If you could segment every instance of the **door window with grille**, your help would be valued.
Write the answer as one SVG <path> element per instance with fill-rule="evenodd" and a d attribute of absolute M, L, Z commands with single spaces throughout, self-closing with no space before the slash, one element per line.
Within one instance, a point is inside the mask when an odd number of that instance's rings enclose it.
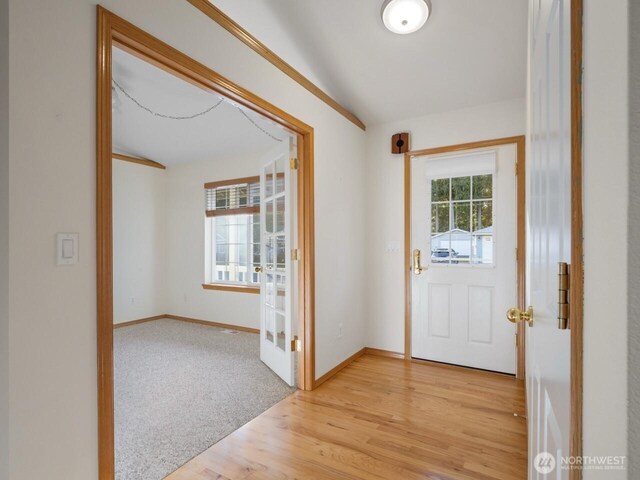
<path fill-rule="evenodd" d="M 494 220 L 493 209 L 493 174 L 435 178 L 430 181 L 431 223 L 431 264 L 464 265 L 477 264 L 490 265 L 494 263 L 493 246 L 494 233 L 493 228 Z"/>

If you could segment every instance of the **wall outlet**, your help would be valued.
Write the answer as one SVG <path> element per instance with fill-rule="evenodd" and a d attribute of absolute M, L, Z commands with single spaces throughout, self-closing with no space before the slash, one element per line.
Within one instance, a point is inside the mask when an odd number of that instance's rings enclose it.
<path fill-rule="evenodd" d="M 187 294 L 185 294 L 187 293 L 183 294 L 183 299 L 184 303 L 187 303 L 188 299 L 187 298 Z"/>
<path fill-rule="evenodd" d="M 338 327 L 338 338 L 342 338 L 343 336 L 343 325 L 341 322 Z"/>
<path fill-rule="evenodd" d="M 131 304 L 135 304 L 135 297 L 130 297 L 130 302 Z"/>

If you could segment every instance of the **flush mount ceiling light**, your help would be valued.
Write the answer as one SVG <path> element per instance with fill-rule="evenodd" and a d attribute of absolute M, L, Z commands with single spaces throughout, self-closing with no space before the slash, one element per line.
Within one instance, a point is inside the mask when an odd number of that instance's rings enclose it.
<path fill-rule="evenodd" d="M 381 14 L 383 22 L 387 29 L 394 33 L 401 34 L 407 34 L 412 33 L 418 30 L 425 24 L 431 13 L 431 4 L 429 0 L 387 0 L 383 3 Z"/>

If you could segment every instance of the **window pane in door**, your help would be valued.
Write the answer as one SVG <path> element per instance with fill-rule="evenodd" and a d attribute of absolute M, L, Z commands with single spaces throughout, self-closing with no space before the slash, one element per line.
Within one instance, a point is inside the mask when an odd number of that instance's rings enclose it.
<path fill-rule="evenodd" d="M 280 311 L 284 312 L 285 308 L 285 300 L 286 296 L 285 283 L 285 275 L 277 275 L 277 285 L 276 304 L 276 308 Z"/>
<path fill-rule="evenodd" d="M 471 261 L 475 264 L 493 264 L 493 235 L 489 233 L 487 234 L 474 234 L 472 240 L 472 256 Z"/>
<path fill-rule="evenodd" d="M 265 243 L 265 265 L 266 269 L 273 269 L 274 267 L 275 248 L 274 241 L 274 237 L 268 237 Z"/>
<path fill-rule="evenodd" d="M 265 310 L 265 336 L 266 340 L 273 343 L 274 341 L 275 321 L 275 311 L 266 306 L 262 308 L 266 309 Z"/>
<path fill-rule="evenodd" d="M 286 259 L 285 236 L 281 235 L 277 237 L 277 270 L 284 270 L 286 267 Z"/>
<path fill-rule="evenodd" d="M 271 197 L 274 192 L 274 188 L 273 184 L 274 176 L 273 171 L 274 167 L 274 163 L 270 163 L 264 167 L 265 173 L 265 197 Z"/>
<path fill-rule="evenodd" d="M 285 197 L 281 196 L 276 199 L 276 232 L 283 232 L 285 227 Z"/>
<path fill-rule="evenodd" d="M 473 199 L 485 199 L 492 198 L 492 174 L 475 176 L 474 176 L 472 181 L 473 185 Z"/>
<path fill-rule="evenodd" d="M 432 205 L 432 233 L 438 233 L 445 232 L 449 231 L 450 227 L 449 216 L 449 202 L 444 204 L 436 204 Z"/>
<path fill-rule="evenodd" d="M 471 197 L 471 177 L 460 177 L 451 179 L 451 184 L 452 200 L 469 200 Z"/>
<path fill-rule="evenodd" d="M 453 228 L 451 232 L 451 247 L 450 258 L 452 264 L 468 263 L 471 252 L 471 236 L 470 232 L 471 222 L 471 202 L 453 203 Z"/>
<path fill-rule="evenodd" d="M 268 306 L 275 307 L 276 303 L 276 279 L 275 275 L 271 274 L 266 274 L 265 285 L 265 302 Z"/>
<path fill-rule="evenodd" d="M 472 213 L 473 238 L 472 239 L 472 263 L 477 264 L 493 264 L 493 205 L 491 200 L 481 201 L 473 202 Z"/>
<path fill-rule="evenodd" d="M 276 168 L 275 189 L 274 188 L 275 195 L 284 191 L 285 184 L 284 180 L 286 165 L 288 159 L 284 156 L 282 156 L 276 160 Z"/>
<path fill-rule="evenodd" d="M 450 183 L 448 178 L 441 179 L 436 179 L 432 180 L 431 184 L 432 190 L 431 199 L 433 202 L 442 201 L 448 201 L 449 197 Z"/>
<path fill-rule="evenodd" d="M 431 263 L 438 264 L 446 264 L 450 263 L 451 243 L 451 235 L 449 231 L 444 233 L 434 234 L 431 239 Z"/>
<path fill-rule="evenodd" d="M 265 225 L 265 229 L 267 233 L 274 233 L 274 201 L 272 200 L 270 201 L 266 201 Z"/>
<path fill-rule="evenodd" d="M 451 231 L 450 242 L 450 256 L 451 264 L 462 264 L 469 263 L 471 252 L 471 233 L 467 231 L 457 230 Z"/>
<path fill-rule="evenodd" d="M 276 336 L 277 338 L 276 345 L 280 350 L 286 351 L 286 347 L 285 324 L 285 316 L 281 314 L 276 312 L 275 314 L 276 318 Z"/>
<path fill-rule="evenodd" d="M 473 231 L 477 232 L 493 226 L 493 218 L 492 201 L 488 200 L 486 201 L 474 201 L 472 211 L 472 221 Z"/>
<path fill-rule="evenodd" d="M 453 223 L 453 228 L 463 230 L 468 232 L 472 229 L 470 228 L 471 222 L 471 202 L 462 202 L 453 204 L 453 212 L 454 216 Z"/>

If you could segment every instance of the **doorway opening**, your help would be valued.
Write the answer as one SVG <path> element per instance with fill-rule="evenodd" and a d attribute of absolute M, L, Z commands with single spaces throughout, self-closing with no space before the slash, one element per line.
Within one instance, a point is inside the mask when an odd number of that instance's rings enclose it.
<path fill-rule="evenodd" d="M 524 328 L 522 324 L 512 325 L 503 314 L 516 303 L 524 309 L 525 251 L 525 137 L 505 138 L 408 152 L 405 156 L 405 359 L 433 361 L 510 374 L 524 379 Z"/>
<path fill-rule="evenodd" d="M 150 379 L 149 373 L 179 366 L 190 354 L 199 357 L 184 364 L 221 364 L 220 359 L 204 358 L 212 345 L 237 353 L 248 345 L 246 357 L 257 366 L 228 363 L 226 388 L 243 377 L 240 373 L 266 370 L 255 379 L 258 391 L 268 379 L 277 399 L 287 394 L 288 384 L 307 391 L 314 387 L 313 266 L 313 129 L 120 18 L 98 6 L 97 216 L 98 220 L 98 350 L 100 479 L 116 479 L 116 451 L 131 444 L 115 433 L 115 425 L 133 425 L 126 418 L 134 399 L 150 395 L 135 378 Z M 216 125 L 219 130 L 229 129 L 235 141 L 217 142 L 202 135 L 189 136 L 188 120 L 211 118 L 210 112 L 223 116 Z M 150 127 L 148 139 L 132 134 L 131 121 L 139 127 L 142 118 L 163 120 L 161 131 Z M 154 96 L 169 84 L 180 93 L 162 108 L 155 107 Z M 236 428 L 271 405 L 266 399 L 251 412 L 240 412 Z M 202 450 L 201 446 L 180 446 L 187 460 Z M 165 415 L 173 416 L 162 406 L 168 403 L 154 396 L 150 403 Z M 132 377 L 132 366 L 148 365 L 148 370 Z M 176 393 L 197 389 L 190 385 L 176 385 Z M 211 392 L 202 391 L 198 398 L 212 398 Z M 231 432 L 222 430 L 205 442 Z M 195 108 L 200 97 L 206 110 Z M 214 307 L 213 296 L 224 296 Z M 173 344 L 170 352 L 156 350 Z M 160 478 L 173 470 L 158 472 Z M 238 366 L 241 372 L 228 371 Z M 174 379 L 183 377 L 178 370 Z M 213 368 L 204 368 L 208 376 Z M 185 412 L 193 405 L 183 405 Z"/>

